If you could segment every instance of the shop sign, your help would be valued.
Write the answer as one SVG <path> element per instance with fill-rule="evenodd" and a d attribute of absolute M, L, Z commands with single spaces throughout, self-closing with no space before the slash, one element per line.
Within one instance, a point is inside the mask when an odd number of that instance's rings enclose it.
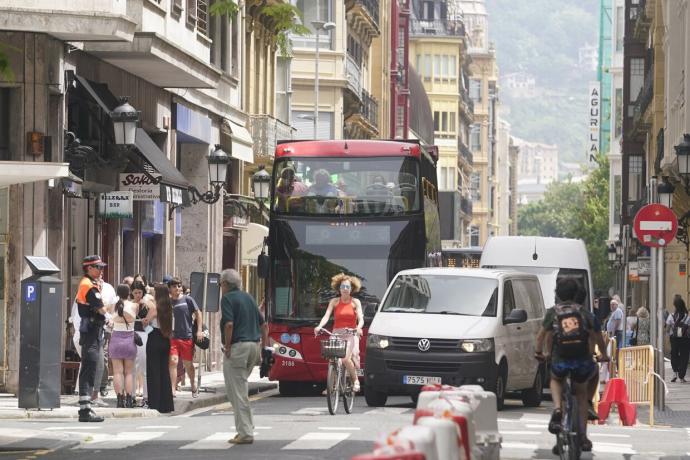
<path fill-rule="evenodd" d="M 636 282 L 641 280 L 640 279 L 638 269 L 638 262 L 636 261 L 631 261 L 628 265 L 628 280 L 632 282 Z"/>
<path fill-rule="evenodd" d="M 229 220 L 229 226 L 230 228 L 239 229 L 247 229 L 249 224 L 249 218 L 247 217 L 242 216 L 238 216 L 234 215 L 236 216 L 231 216 Z"/>
<path fill-rule="evenodd" d="M 133 218 L 133 192 L 129 191 L 119 191 L 115 192 L 103 193 L 99 195 L 99 214 L 107 218 Z"/>
<path fill-rule="evenodd" d="M 160 184 L 160 201 L 165 202 L 172 203 L 178 205 L 183 205 L 183 190 L 178 188 Z"/>
<path fill-rule="evenodd" d="M 647 257 L 638 257 L 637 261 L 638 267 L 638 275 L 641 277 L 645 277 L 650 275 L 651 269 L 651 259 Z"/>
<path fill-rule="evenodd" d="M 156 201 L 160 199 L 160 186 L 158 182 L 161 176 L 160 174 L 152 174 L 148 175 L 143 173 L 121 173 L 119 176 L 119 191 L 131 191 L 133 194 L 133 200 L 138 201 Z M 156 181 L 152 180 L 153 177 Z"/>

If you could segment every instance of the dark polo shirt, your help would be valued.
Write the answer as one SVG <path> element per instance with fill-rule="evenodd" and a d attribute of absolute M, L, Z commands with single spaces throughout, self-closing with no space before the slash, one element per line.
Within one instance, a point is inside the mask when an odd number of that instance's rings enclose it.
<path fill-rule="evenodd" d="M 223 296 L 221 302 L 221 312 L 222 314 L 220 324 L 222 344 L 225 344 L 225 326 L 227 322 L 233 322 L 233 330 L 231 339 L 231 343 L 244 342 L 250 341 L 257 342 L 261 340 L 261 332 L 260 327 L 264 322 L 264 318 L 260 315 L 258 307 L 252 296 L 245 292 L 235 288 Z"/>

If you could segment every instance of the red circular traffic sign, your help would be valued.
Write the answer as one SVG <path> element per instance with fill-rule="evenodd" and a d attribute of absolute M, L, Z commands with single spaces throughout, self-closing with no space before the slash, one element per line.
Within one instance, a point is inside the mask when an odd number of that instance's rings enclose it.
<path fill-rule="evenodd" d="M 637 213 L 634 220 L 634 229 L 639 242 L 643 245 L 653 247 L 663 247 L 667 245 L 672 241 L 676 234 L 678 226 L 677 218 L 674 212 L 669 208 L 660 204 L 650 204 L 641 208 Z"/>

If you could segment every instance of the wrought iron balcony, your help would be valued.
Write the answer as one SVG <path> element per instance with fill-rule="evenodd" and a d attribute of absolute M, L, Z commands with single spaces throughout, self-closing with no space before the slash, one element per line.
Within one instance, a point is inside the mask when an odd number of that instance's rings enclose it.
<path fill-rule="evenodd" d="M 361 112 L 364 118 L 368 120 L 374 127 L 378 128 L 378 103 L 366 90 L 362 90 L 362 110 Z"/>
<path fill-rule="evenodd" d="M 346 75 L 348 88 L 356 95 L 360 95 L 362 92 L 362 74 L 361 67 L 357 63 L 353 57 L 348 54 L 346 60 Z"/>
<path fill-rule="evenodd" d="M 467 108 L 467 114 L 471 116 L 474 114 L 474 101 L 470 98 L 469 93 L 469 92 L 463 89 L 460 90 L 463 102 Z"/>
<path fill-rule="evenodd" d="M 352 13 L 353 22 L 351 24 L 355 26 L 355 29 L 358 29 L 372 37 L 380 35 L 379 20 L 379 16 L 380 0 L 346 0 L 345 5 L 347 13 Z"/>
<path fill-rule="evenodd" d="M 472 216 L 472 208 L 473 210 L 472 200 L 466 197 L 462 196 L 460 200 L 460 208 L 462 212 L 468 216 Z"/>
<path fill-rule="evenodd" d="M 462 20 L 441 19 L 431 20 L 423 20 L 415 19 L 410 21 L 410 36 L 427 36 L 431 35 L 440 36 L 450 36 L 465 37 L 465 26 Z"/>
<path fill-rule="evenodd" d="M 264 114 L 262 115 L 250 115 L 250 132 L 254 143 L 253 148 L 255 157 L 273 157 L 278 140 L 288 140 L 293 138 L 296 129 L 277 119 L 269 115 Z"/>
<path fill-rule="evenodd" d="M 458 139 L 458 148 L 460 155 L 469 165 L 473 165 L 473 155 L 469 148 L 461 141 L 463 140 Z"/>
<path fill-rule="evenodd" d="M 637 127 L 640 122 L 644 117 L 646 111 L 653 98 L 654 93 L 653 80 L 653 74 L 654 68 L 651 66 L 645 77 L 644 84 L 639 93 L 635 102 L 633 117 L 633 126 Z"/>

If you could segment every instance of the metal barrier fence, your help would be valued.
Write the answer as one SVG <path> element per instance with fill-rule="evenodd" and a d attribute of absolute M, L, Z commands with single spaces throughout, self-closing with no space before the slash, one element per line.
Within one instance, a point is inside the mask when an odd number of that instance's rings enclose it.
<path fill-rule="evenodd" d="M 654 383 L 655 379 L 654 368 L 654 348 L 650 345 L 621 348 L 618 353 L 618 376 L 624 379 L 627 390 L 630 404 L 639 405 L 649 404 L 649 425 L 653 427 L 654 421 Z"/>

